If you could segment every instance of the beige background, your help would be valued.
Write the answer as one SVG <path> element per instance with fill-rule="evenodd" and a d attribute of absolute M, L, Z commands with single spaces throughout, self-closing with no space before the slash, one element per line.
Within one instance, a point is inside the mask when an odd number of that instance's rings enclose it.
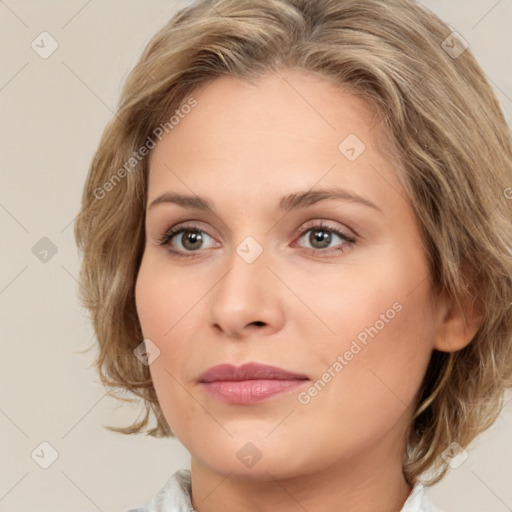
<path fill-rule="evenodd" d="M 178 4 L 164 0 L 59 1 L 0 0 L 1 67 L 0 78 L 2 181 L 0 200 L 0 220 L 2 227 L 0 286 L 2 353 L 0 364 L 2 391 L 0 395 L 0 511 L 123 511 L 128 507 L 146 504 L 175 470 L 189 467 L 189 454 L 178 441 L 124 436 L 104 430 L 103 424 L 124 424 L 138 413 L 127 405 L 117 408 L 115 400 L 109 398 L 92 368 L 93 352 L 80 353 L 92 342 L 92 329 L 76 298 L 79 257 L 74 243 L 72 223 L 77 212 L 87 169 L 103 129 L 114 110 L 122 81 L 151 36 L 164 24 Z M 467 460 L 441 483 L 427 490 L 432 499 L 447 512 L 511 512 L 512 508 L 512 402 L 507 394 L 507 404 L 495 425 L 473 443 Z M 510 122 L 512 111 L 512 63 L 510 59 L 512 0 L 427 0 L 423 2 L 465 37 L 493 85 Z M 44 60 L 30 46 L 43 30 L 49 32 L 59 45 L 53 54 Z M 48 237 L 58 251 L 43 264 L 31 250 L 42 237 Z M 45 440 L 58 452 L 58 459 L 46 470 L 34 462 L 46 460 L 52 449 L 38 446 Z"/>

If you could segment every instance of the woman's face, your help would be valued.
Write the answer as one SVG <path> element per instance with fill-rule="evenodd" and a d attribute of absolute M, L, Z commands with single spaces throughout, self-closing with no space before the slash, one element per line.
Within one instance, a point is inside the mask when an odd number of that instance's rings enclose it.
<path fill-rule="evenodd" d="M 389 162 L 380 150 L 390 149 L 384 131 L 374 122 L 366 103 L 323 79 L 289 70 L 281 76 L 267 75 L 255 85 L 225 76 L 193 94 L 197 103 L 157 145 L 150 156 L 145 249 L 136 286 L 136 302 L 143 333 L 160 351 L 149 367 L 159 401 L 170 427 L 191 454 L 194 462 L 218 473 L 258 479 L 285 478 L 331 467 L 335 464 L 373 464 L 377 471 L 379 460 L 400 460 L 406 431 L 436 337 L 429 272 L 416 220 Z M 208 385 L 199 381 L 202 372 L 223 362 L 237 366 L 250 362 L 275 366 L 306 377 L 277 394 L 257 394 L 273 383 L 263 382 L 249 394 L 250 383 Z M 163 195 L 172 193 L 191 197 L 189 202 L 164 201 Z M 158 245 L 172 227 L 190 229 L 167 239 L 167 245 Z M 210 204 L 211 210 L 193 204 L 199 196 Z M 227 395 L 215 395 L 211 389 L 224 389 Z M 357 195 L 360 199 L 348 200 L 343 194 Z M 340 195 L 328 198 L 335 188 Z"/>

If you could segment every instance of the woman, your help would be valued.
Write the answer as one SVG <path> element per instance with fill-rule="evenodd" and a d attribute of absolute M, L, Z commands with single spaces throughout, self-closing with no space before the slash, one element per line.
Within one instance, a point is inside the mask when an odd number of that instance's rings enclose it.
<path fill-rule="evenodd" d="M 148 506 L 131 512 L 280 510 L 414 512 L 439 510 L 425 495 L 423 485 L 435 483 L 467 456 L 464 448 L 499 416 L 504 388 L 512 387 L 512 201 L 512 147 L 510 133 L 493 92 L 463 39 L 425 8 L 409 0 L 203 0 L 181 9 L 151 41 L 127 80 L 115 118 L 107 126 L 90 169 L 74 234 L 84 255 L 81 273 L 82 301 L 91 312 L 100 348 L 97 365 L 104 384 L 138 394 L 146 404 L 146 418 L 130 427 L 110 429 L 130 434 L 145 431 L 153 412 L 157 426 L 146 431 L 151 436 L 176 436 L 191 453 L 191 468 L 176 472 Z"/>

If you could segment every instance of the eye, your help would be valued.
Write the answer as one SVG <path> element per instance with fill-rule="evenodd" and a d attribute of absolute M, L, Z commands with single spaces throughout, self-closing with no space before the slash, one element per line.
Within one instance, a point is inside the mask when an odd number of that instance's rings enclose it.
<path fill-rule="evenodd" d="M 306 238 L 311 247 L 305 247 L 309 251 L 317 254 L 330 253 L 334 251 L 344 251 L 349 246 L 355 244 L 357 240 L 355 236 L 348 235 L 339 229 L 320 222 L 309 226 L 300 228 L 299 232 L 303 233 L 300 239 L 305 237 L 307 233 L 311 234 Z M 334 241 L 333 234 L 345 243 L 329 248 L 329 245 Z"/>
<path fill-rule="evenodd" d="M 158 241 L 158 245 L 164 246 L 168 246 L 168 250 L 175 255 L 181 257 L 188 258 L 197 256 L 193 253 L 201 249 L 203 244 L 205 235 L 210 238 L 201 228 L 195 225 L 181 225 L 170 228 Z M 173 242 L 179 241 L 184 249 L 176 249 Z M 188 252 L 192 254 L 185 254 Z M 183 236 L 177 236 L 181 234 Z"/>

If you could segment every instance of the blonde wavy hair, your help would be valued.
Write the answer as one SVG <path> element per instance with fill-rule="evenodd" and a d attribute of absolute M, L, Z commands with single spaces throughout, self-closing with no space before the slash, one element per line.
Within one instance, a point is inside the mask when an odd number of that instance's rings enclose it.
<path fill-rule="evenodd" d="M 395 153 L 398 157 L 397 173 L 420 224 L 435 293 L 446 292 L 461 305 L 477 304 L 483 314 L 482 326 L 467 347 L 455 352 L 434 351 L 421 388 L 404 449 L 403 470 L 408 481 L 413 484 L 426 470 L 438 472 L 423 483 L 430 485 L 444 477 L 447 467 L 439 455 L 454 441 L 465 447 L 495 421 L 503 405 L 503 391 L 512 386 L 512 135 L 494 93 L 469 48 L 455 56 L 445 49 L 451 29 L 429 10 L 411 0 L 201 0 L 180 9 L 150 41 L 125 82 L 116 113 L 106 127 L 90 167 L 75 228 L 76 242 L 83 255 L 80 277 L 80 299 L 90 313 L 100 350 L 95 364 L 105 386 L 142 397 L 145 410 L 143 419 L 126 428 L 106 427 L 127 434 L 143 432 L 153 437 L 174 436 L 159 405 L 148 367 L 133 355 L 143 338 L 135 306 L 134 289 L 145 241 L 144 224 L 148 167 L 147 148 L 160 127 L 172 128 L 169 117 L 184 111 L 196 88 L 225 74 L 251 81 L 267 73 L 290 68 L 319 74 L 367 100 L 392 138 Z M 156 427 L 146 430 L 153 411 Z"/>

